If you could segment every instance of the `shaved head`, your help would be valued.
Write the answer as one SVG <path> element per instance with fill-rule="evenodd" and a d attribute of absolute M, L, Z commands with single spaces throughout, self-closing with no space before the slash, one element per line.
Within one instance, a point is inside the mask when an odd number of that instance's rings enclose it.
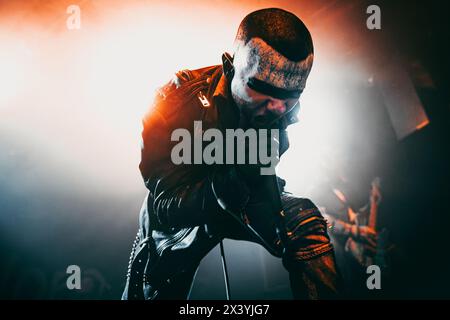
<path fill-rule="evenodd" d="M 263 125 L 270 123 L 284 113 L 292 109 L 299 98 L 305 87 L 307 78 L 312 67 L 314 55 L 312 39 L 308 30 L 301 20 L 295 15 L 282 9 L 270 8 L 256 11 L 251 13 L 244 18 L 239 27 L 235 40 L 234 54 L 233 58 L 234 74 L 231 84 L 231 92 L 234 100 L 251 123 L 257 121 Z"/>
<path fill-rule="evenodd" d="M 314 53 L 312 39 L 310 33 L 302 21 L 296 15 L 284 10 L 276 8 L 269 8 L 252 12 L 243 19 L 238 29 L 236 37 L 236 41 L 246 44 L 253 38 L 260 38 L 275 50 L 288 59 L 295 62 L 303 60 Z"/>

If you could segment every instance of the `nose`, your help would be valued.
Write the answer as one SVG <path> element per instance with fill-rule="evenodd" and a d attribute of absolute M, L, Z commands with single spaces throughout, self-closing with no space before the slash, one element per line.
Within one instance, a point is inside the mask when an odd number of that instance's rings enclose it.
<path fill-rule="evenodd" d="M 286 105 L 284 101 L 283 100 L 275 99 L 270 99 L 268 103 L 267 104 L 267 110 L 278 115 L 280 115 L 286 112 Z"/>

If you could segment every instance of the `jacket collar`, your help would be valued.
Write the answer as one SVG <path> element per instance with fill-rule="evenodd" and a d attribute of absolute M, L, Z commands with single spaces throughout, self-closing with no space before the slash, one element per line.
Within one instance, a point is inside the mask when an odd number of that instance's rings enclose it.
<path fill-rule="evenodd" d="M 229 85 L 227 79 L 223 73 L 222 71 L 220 74 L 220 78 L 213 94 L 213 97 L 221 96 L 227 99 L 231 98 L 232 97 L 228 97 L 228 89 Z"/>

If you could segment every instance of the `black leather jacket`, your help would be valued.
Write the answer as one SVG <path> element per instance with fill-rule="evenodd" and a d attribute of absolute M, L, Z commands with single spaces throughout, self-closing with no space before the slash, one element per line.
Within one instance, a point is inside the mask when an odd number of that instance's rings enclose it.
<path fill-rule="evenodd" d="M 257 185 L 250 185 L 236 165 L 175 165 L 171 159 L 171 151 L 176 142 L 171 141 L 171 134 L 175 129 L 184 128 L 192 132 L 194 121 L 202 121 L 202 129 L 216 128 L 221 130 L 238 128 L 240 111 L 231 98 L 228 79 L 224 74 L 222 66 L 218 65 L 191 71 L 185 70 L 178 73 L 175 78 L 159 90 L 152 106 L 143 121 L 141 162 L 139 167 L 149 192 L 141 211 L 139 219 L 140 227 L 131 254 L 123 299 L 154 299 L 165 297 L 168 292 L 170 297 L 185 298 L 181 290 L 170 287 L 177 283 L 174 279 L 193 273 L 200 261 L 223 237 L 258 242 L 274 255 L 283 258 L 283 264 L 290 272 L 291 285 L 295 297 L 302 297 L 305 293 L 313 297 L 324 297 L 335 294 L 338 280 L 332 248 L 326 232 L 326 224 L 316 206 L 307 199 L 296 198 L 284 193 L 280 196 L 274 175 L 259 181 L 271 181 Z M 280 157 L 289 147 L 286 128 L 297 120 L 298 106 L 278 119 L 277 126 L 280 131 L 279 151 Z M 236 220 L 229 217 L 237 218 L 243 228 L 236 227 Z"/>
<path fill-rule="evenodd" d="M 237 212 L 244 207 L 249 199 L 248 187 L 234 166 L 222 165 L 174 165 L 170 158 L 172 147 L 177 143 L 171 141 L 171 133 L 178 128 L 185 128 L 192 132 L 194 121 L 202 121 L 203 129 L 216 128 L 223 130 L 227 128 L 237 128 L 239 121 L 239 110 L 232 101 L 229 89 L 229 82 L 223 72 L 222 64 L 195 70 L 185 70 L 177 73 L 174 79 L 157 91 L 157 95 L 152 106 L 143 121 L 141 161 L 139 167 L 146 186 L 149 190 L 153 200 L 148 209 L 157 217 L 152 220 L 151 229 L 161 229 L 187 227 L 203 224 L 216 217 L 224 205 L 232 211 Z M 280 156 L 288 149 L 289 143 L 286 131 L 287 126 L 297 121 L 297 107 L 278 120 L 278 127 L 280 131 Z M 218 203 L 217 198 L 221 199 L 222 207 Z"/>

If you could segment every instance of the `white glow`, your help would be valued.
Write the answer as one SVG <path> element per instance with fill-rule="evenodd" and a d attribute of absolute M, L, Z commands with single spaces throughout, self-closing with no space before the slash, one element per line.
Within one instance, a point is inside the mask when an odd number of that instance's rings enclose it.
<path fill-rule="evenodd" d="M 221 54 L 231 48 L 237 26 L 244 15 L 253 9 L 239 6 L 232 8 L 206 6 L 199 2 L 180 11 L 169 5 L 130 4 L 125 11 L 119 6 L 102 6 L 101 15 L 95 20 L 84 20 L 80 31 L 66 30 L 58 35 L 38 30 L 10 33 L 7 38 L 1 37 L 0 83 L 2 87 L 0 97 L 1 107 L 14 105 L 14 111 L 2 115 L 0 123 L 13 137 L 21 137 L 37 150 L 43 159 L 52 159 L 52 165 L 61 177 L 74 179 L 71 188 L 78 184 L 82 190 L 87 183 L 94 189 L 122 193 L 124 189 L 139 190 L 143 187 L 137 166 L 139 162 L 139 137 L 142 116 L 149 107 L 155 89 L 169 80 L 176 71 L 186 68 L 194 69 L 220 63 Z M 326 55 L 321 39 L 330 39 L 313 33 L 318 48 L 312 72 L 301 100 L 300 123 L 289 129 L 291 147 L 280 163 L 279 174 L 287 178 L 289 189 L 298 194 L 308 194 L 308 187 L 324 176 L 323 163 L 336 170 L 340 167 L 332 161 L 337 153 L 349 151 L 345 136 L 348 122 L 354 120 L 351 115 L 341 111 L 340 107 L 351 102 L 343 80 L 349 73 L 360 74 L 356 67 L 352 70 Z M 233 15 L 226 11 L 234 9 Z M 117 189 L 119 183 L 123 188 Z"/>
<path fill-rule="evenodd" d="M 180 12 L 167 5 L 130 4 L 125 11 L 121 6 L 102 5 L 101 16 L 94 20 L 83 20 L 82 28 L 77 31 L 64 30 L 60 35 L 29 26 L 20 30 L 11 29 L 7 36 L 1 36 L 0 67 L 0 112 L 0 125 L 11 139 L 21 140 L 42 158 L 34 163 L 49 163 L 53 168 L 51 182 L 57 178 L 72 180 L 66 187 L 85 189 L 86 184 L 94 191 L 111 192 L 123 194 L 124 190 L 141 190 L 143 187 L 138 167 L 140 153 L 139 138 L 142 117 L 149 107 L 156 88 L 171 79 L 176 71 L 187 68 L 197 68 L 220 63 L 221 53 L 231 46 L 236 26 L 226 23 L 227 18 L 217 9 L 200 21 L 195 6 Z M 205 23 L 213 27 L 204 28 Z"/>
<path fill-rule="evenodd" d="M 300 100 L 301 108 L 299 115 L 300 122 L 288 128 L 290 148 L 282 158 L 277 173 L 287 181 L 289 191 L 302 196 L 309 196 L 312 187 L 329 178 L 327 175 L 331 172 L 339 173 L 342 168 L 342 155 L 348 152 L 352 153 L 348 138 L 350 124 L 358 120 L 344 106 L 357 103 L 357 96 L 348 94 L 348 84 L 349 77 L 357 78 L 362 76 L 362 71 L 348 65 L 339 65 L 325 55 L 317 56 L 305 90 Z"/>
<path fill-rule="evenodd" d="M 29 78 L 32 74 L 31 64 L 32 60 L 32 55 L 31 51 L 23 40 L 11 37 L 0 33 L 0 110 L 2 109 L 9 108 L 12 101 L 17 98 L 23 92 Z"/>

